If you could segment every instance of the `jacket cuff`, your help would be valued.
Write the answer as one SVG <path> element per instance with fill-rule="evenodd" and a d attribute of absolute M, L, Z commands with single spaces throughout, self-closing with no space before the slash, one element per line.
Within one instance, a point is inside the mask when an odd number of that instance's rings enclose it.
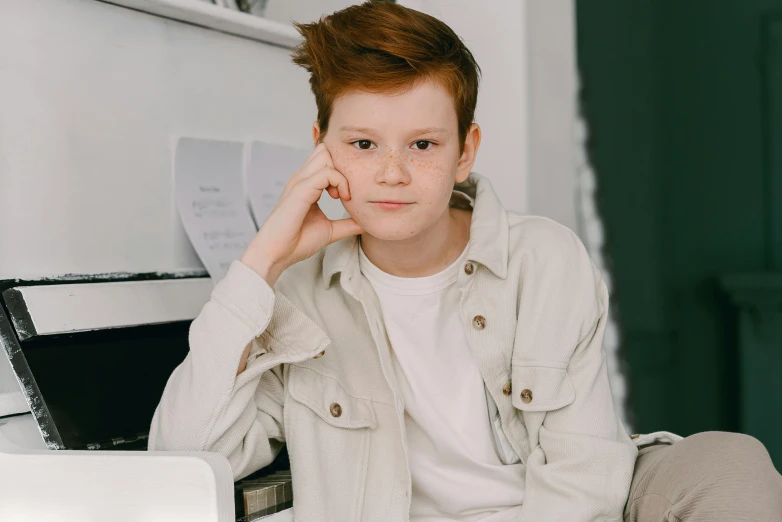
<path fill-rule="evenodd" d="M 282 293 L 277 293 L 273 314 L 269 323 L 264 331 L 259 335 L 259 341 L 262 346 L 272 353 L 284 353 L 309 357 L 316 355 L 330 343 L 330 339 L 316 323 L 296 307 Z"/>
<path fill-rule="evenodd" d="M 246 325 L 257 339 L 257 346 L 253 346 L 250 353 L 250 361 L 254 361 L 258 356 L 269 353 L 284 356 L 279 359 L 275 357 L 264 357 L 264 359 L 274 359 L 278 363 L 294 359 L 301 360 L 315 356 L 330 343 L 330 339 L 314 321 L 296 307 L 282 294 L 274 291 L 262 277 L 239 260 L 232 262 L 226 275 L 215 287 L 212 292 L 212 298 L 230 311 Z"/>
<path fill-rule="evenodd" d="M 240 261 L 234 260 L 224 278 L 218 282 L 211 292 L 211 297 L 231 312 L 253 331 L 256 336 L 266 328 L 272 315 L 275 304 L 275 292 L 261 276 Z"/>

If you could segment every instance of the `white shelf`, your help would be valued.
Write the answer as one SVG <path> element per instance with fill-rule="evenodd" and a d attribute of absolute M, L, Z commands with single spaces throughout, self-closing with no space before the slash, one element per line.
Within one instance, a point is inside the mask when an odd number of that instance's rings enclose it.
<path fill-rule="evenodd" d="M 299 43 L 301 37 L 293 26 L 212 4 L 191 0 L 99 0 L 101 1 L 149 13 L 155 15 L 263 42 L 288 48 L 292 48 Z"/>

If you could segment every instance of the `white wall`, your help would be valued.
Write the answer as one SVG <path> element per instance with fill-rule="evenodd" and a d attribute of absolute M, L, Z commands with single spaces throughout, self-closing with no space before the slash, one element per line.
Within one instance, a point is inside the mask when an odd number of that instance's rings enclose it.
<path fill-rule="evenodd" d="M 525 0 L 527 15 L 525 29 L 527 52 L 529 164 L 528 190 L 529 212 L 549 217 L 567 226 L 575 231 L 579 229 L 576 208 L 576 180 L 574 164 L 574 129 L 576 90 L 575 3 L 571 0 Z"/>
<path fill-rule="evenodd" d="M 305 21 L 316 20 L 322 16 L 344 8 L 350 5 L 360 3 L 360 2 L 348 0 L 268 0 L 266 6 L 264 16 L 272 20 L 288 23 L 292 21 L 296 21 L 300 22 Z"/>

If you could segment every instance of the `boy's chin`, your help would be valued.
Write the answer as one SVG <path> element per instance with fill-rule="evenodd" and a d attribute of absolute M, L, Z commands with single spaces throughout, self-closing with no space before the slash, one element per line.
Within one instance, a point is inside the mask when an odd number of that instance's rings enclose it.
<path fill-rule="evenodd" d="M 398 241 L 408 239 L 417 235 L 418 231 L 416 230 L 410 230 L 410 228 L 387 228 L 369 225 L 367 226 L 361 224 L 364 231 L 363 236 L 368 235 L 375 239 L 385 241 Z"/>

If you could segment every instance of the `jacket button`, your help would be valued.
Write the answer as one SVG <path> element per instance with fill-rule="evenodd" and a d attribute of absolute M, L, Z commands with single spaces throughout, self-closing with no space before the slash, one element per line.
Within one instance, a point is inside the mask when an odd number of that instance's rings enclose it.
<path fill-rule="evenodd" d="M 469 262 L 465 264 L 464 269 L 465 273 L 469 275 L 473 274 L 474 270 L 474 265 L 471 263 Z"/>
<path fill-rule="evenodd" d="M 474 328 L 480 330 L 484 329 L 486 322 L 486 318 L 480 315 L 476 315 L 473 319 L 472 323 Z"/>
<path fill-rule="evenodd" d="M 313 359 L 316 359 L 321 357 L 325 354 L 325 350 L 323 351 L 322 351 L 318 354 L 313 357 Z"/>
<path fill-rule="evenodd" d="M 510 381 L 504 385 L 503 390 L 504 395 L 510 395 L 512 391 L 512 382 Z"/>
<path fill-rule="evenodd" d="M 528 389 L 523 389 L 520 395 L 522 402 L 526 404 L 528 404 L 532 401 L 533 397 L 532 391 Z"/>
<path fill-rule="evenodd" d="M 333 417 L 340 417 L 342 412 L 342 410 L 341 406 L 337 403 L 333 403 L 330 407 L 330 412 Z"/>

